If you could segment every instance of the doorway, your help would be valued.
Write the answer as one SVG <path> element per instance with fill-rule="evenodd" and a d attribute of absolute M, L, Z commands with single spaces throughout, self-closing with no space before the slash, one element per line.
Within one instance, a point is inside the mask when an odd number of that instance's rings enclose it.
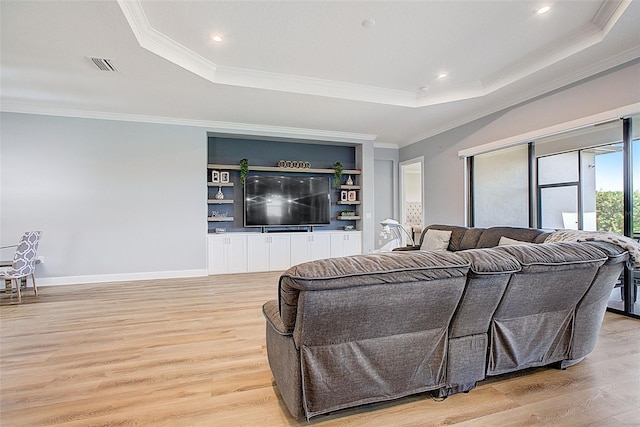
<path fill-rule="evenodd" d="M 424 225 L 424 199 L 422 187 L 423 179 L 424 158 L 420 157 L 405 161 L 400 163 L 400 223 L 414 236 L 414 240 L 418 240 L 422 229 Z M 403 245 L 410 243 L 407 241 L 403 241 Z"/>

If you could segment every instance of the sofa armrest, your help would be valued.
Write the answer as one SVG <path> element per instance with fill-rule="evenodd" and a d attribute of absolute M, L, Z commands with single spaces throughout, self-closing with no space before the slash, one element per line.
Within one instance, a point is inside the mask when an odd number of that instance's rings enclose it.
<path fill-rule="evenodd" d="M 287 329 L 284 325 L 280 316 L 279 311 L 278 303 L 276 300 L 272 300 L 265 303 L 262 308 L 263 315 L 264 315 L 266 320 L 278 334 L 288 336 L 292 335 L 292 331 Z"/>

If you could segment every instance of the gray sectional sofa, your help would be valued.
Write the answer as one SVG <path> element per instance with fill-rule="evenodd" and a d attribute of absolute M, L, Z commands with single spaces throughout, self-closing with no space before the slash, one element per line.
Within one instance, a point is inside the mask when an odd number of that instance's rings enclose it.
<path fill-rule="evenodd" d="M 358 405 L 389 400 L 426 391 L 442 396 L 472 390 L 483 378 L 533 367 L 549 365 L 565 368 L 577 363 L 594 349 L 608 297 L 629 255 L 622 247 L 603 242 L 569 242 L 543 243 L 548 233 L 542 230 L 504 227 L 481 229 L 439 225 L 424 229 L 420 244 L 429 229 L 451 231 L 447 251 L 425 251 L 416 246 L 397 251 L 314 261 L 289 268 L 280 278 L 278 299 L 265 303 L 267 354 L 279 393 L 290 412 L 299 420 Z M 497 245 L 503 237 L 533 244 Z"/>

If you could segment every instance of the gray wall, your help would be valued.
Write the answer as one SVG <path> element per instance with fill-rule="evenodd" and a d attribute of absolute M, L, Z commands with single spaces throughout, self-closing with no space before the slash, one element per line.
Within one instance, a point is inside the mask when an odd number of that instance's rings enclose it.
<path fill-rule="evenodd" d="M 389 218 L 394 218 L 398 219 L 398 159 L 399 151 L 396 149 L 380 148 L 375 148 L 375 175 L 374 179 L 375 193 L 375 199 L 374 226 L 373 233 L 375 240 L 375 249 L 378 249 L 387 242 L 380 239 L 378 234 L 381 230 L 380 222 L 384 219 Z"/>
<path fill-rule="evenodd" d="M 37 270 L 37 276 L 43 277 L 41 284 L 75 283 L 85 281 L 105 281 L 136 278 L 170 277 L 206 274 L 206 130 L 191 127 L 7 113 L 1 113 L 1 185 L 0 246 L 15 244 L 22 231 L 36 229 L 44 231 L 38 255 L 44 256 L 44 262 Z"/>
<path fill-rule="evenodd" d="M 632 63 L 537 99 L 519 106 L 498 112 L 443 133 L 401 148 L 399 159 L 403 161 L 421 156 L 425 158 L 424 182 L 426 223 L 465 224 L 464 160 L 458 157 L 458 151 L 465 149 L 559 124 L 640 102 L 640 64 L 637 60 Z"/>

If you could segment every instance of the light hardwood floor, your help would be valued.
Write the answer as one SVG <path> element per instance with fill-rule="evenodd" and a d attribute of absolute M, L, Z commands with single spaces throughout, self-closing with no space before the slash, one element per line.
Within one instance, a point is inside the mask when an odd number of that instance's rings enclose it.
<path fill-rule="evenodd" d="M 265 345 L 265 324 L 260 310 L 264 301 L 276 298 L 278 273 L 263 273 L 184 279 L 47 287 L 42 287 L 37 298 L 27 289 L 23 305 L 15 305 L 7 294 L 1 296 L 0 355 L 0 423 L 3 427 L 62 426 L 298 426 L 279 399 L 267 361 Z M 445 425 L 468 426 L 607 426 L 640 425 L 640 321 L 608 313 L 595 351 L 581 363 L 564 371 L 546 368 L 486 380 L 468 394 L 458 394 L 438 403 L 424 394 L 313 418 L 310 424 L 326 426 L 428 426 Z"/>

